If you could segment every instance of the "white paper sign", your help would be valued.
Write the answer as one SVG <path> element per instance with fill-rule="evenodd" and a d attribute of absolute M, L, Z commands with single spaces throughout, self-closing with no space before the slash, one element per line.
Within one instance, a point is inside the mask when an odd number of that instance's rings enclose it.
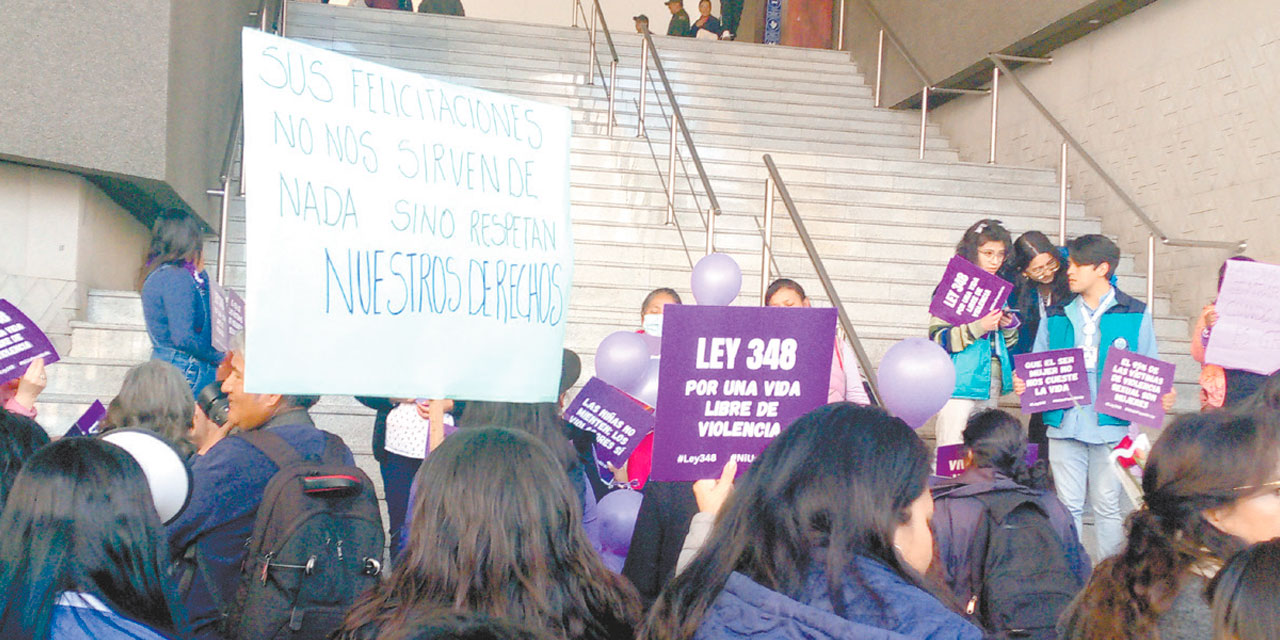
<path fill-rule="evenodd" d="M 1230 369 L 1238 369 L 1268 375 L 1280 368 L 1280 265 L 1236 260 L 1228 261 L 1223 282 L 1215 308 L 1220 318 L 1212 329 L 1206 352 L 1206 362 Z"/>
<path fill-rule="evenodd" d="M 568 209 L 570 114 L 566 108 L 454 85 L 247 29 L 243 31 L 247 245 L 247 389 L 253 392 L 431 397 L 532 402 L 556 400 L 572 272 L 572 241 Z"/>

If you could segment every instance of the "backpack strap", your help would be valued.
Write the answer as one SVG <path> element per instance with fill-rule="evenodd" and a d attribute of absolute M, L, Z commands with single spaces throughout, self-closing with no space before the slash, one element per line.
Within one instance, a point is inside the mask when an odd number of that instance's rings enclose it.
<path fill-rule="evenodd" d="M 257 429 L 237 434 L 257 449 L 275 464 L 278 470 L 303 462 L 303 457 L 286 441 L 279 435 L 266 430 Z"/>

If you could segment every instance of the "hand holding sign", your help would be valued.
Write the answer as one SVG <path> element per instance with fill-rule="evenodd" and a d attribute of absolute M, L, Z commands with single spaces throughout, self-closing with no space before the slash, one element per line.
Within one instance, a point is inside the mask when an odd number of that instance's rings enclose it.
<path fill-rule="evenodd" d="M 1113 347 L 1109 350 L 1095 403 L 1097 412 L 1151 427 L 1161 427 L 1167 410 L 1171 407 L 1176 396 L 1172 392 L 1175 368 L 1172 364 Z"/>
<path fill-rule="evenodd" d="M 1224 277 L 1217 302 L 1206 318 L 1206 326 L 1212 328 L 1205 356 L 1206 363 L 1267 375 L 1280 369 L 1280 265 L 1236 260 L 1227 261 Z"/>
<path fill-rule="evenodd" d="M 1076 348 L 1015 355 L 1015 391 L 1018 393 L 1023 413 L 1036 413 L 1090 404 L 1090 392 L 1082 349 Z"/>
<path fill-rule="evenodd" d="M 1003 308 L 1013 290 L 1013 285 L 999 277 L 988 273 L 962 257 L 957 255 L 952 258 L 930 304 L 929 313 L 953 325 L 967 324 L 981 319 L 985 330 L 990 331 L 999 327 L 1003 317 Z"/>
<path fill-rule="evenodd" d="M 44 366 L 59 361 L 59 356 L 46 335 L 24 314 L 8 300 L 0 299 L 0 384 L 21 377 L 25 380 L 19 383 L 20 390 L 25 387 L 31 401 L 42 391 L 46 383 Z M 37 359 L 40 364 L 34 364 Z"/>

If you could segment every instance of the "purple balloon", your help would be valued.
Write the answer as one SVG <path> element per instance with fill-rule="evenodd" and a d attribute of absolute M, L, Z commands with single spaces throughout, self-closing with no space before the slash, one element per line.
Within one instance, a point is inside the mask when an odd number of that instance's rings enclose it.
<path fill-rule="evenodd" d="M 884 408 L 917 430 L 942 408 L 955 390 L 956 378 L 954 365 L 949 355 L 937 344 L 925 338 L 916 337 L 903 340 L 893 346 L 884 356 L 878 369 L 879 389 Z"/>
<path fill-rule="evenodd" d="M 699 260 L 692 270 L 691 287 L 695 299 L 699 305 L 720 306 L 729 305 L 739 294 L 742 282 L 741 269 L 735 260 L 727 254 L 719 253 L 712 253 Z"/>
<path fill-rule="evenodd" d="M 624 389 L 631 396 L 651 407 L 656 407 L 658 391 L 659 367 L 660 359 L 652 357 L 644 372 L 632 387 Z"/>
<path fill-rule="evenodd" d="M 600 500 L 597 507 L 597 515 L 600 526 L 600 544 L 603 549 L 625 558 L 628 551 L 643 496 L 640 492 L 623 489 L 612 491 Z"/>
<path fill-rule="evenodd" d="M 607 336 L 598 346 L 595 357 L 596 376 L 607 383 L 624 390 L 636 385 L 648 366 L 650 358 L 649 346 L 640 334 L 624 331 L 618 331 Z"/>

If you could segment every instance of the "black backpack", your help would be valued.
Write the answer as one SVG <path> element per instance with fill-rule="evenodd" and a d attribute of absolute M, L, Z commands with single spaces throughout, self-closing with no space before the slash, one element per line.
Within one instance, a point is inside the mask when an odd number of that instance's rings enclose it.
<path fill-rule="evenodd" d="M 225 635 L 235 640 L 323 640 L 337 629 L 354 599 L 377 583 L 384 551 L 385 536 L 373 483 L 362 470 L 343 462 L 344 445 L 339 437 L 325 433 L 326 445 L 320 461 L 306 460 L 281 437 L 268 431 L 257 430 L 239 434 L 279 467 L 267 486 L 255 518 L 252 535 L 246 543 L 247 554 L 241 569 L 241 582 L 225 622 Z"/>
<path fill-rule="evenodd" d="M 997 638 L 1057 639 L 1056 624 L 1059 617 L 1083 586 L 1069 564 L 1064 545 L 1054 530 L 1049 516 L 1034 494 L 1017 490 L 1004 490 L 970 496 L 980 501 L 986 507 L 969 550 L 972 595 L 965 610 Z"/>

